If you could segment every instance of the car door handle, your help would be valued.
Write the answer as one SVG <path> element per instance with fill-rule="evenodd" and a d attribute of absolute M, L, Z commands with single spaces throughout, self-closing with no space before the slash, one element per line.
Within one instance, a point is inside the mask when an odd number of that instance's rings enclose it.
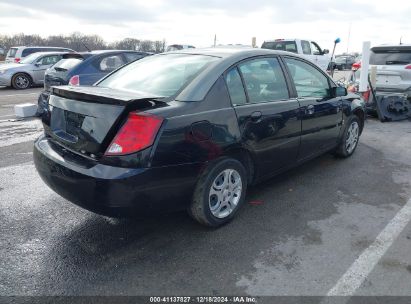
<path fill-rule="evenodd" d="M 315 109 L 314 105 L 310 105 L 308 106 L 307 106 L 305 111 L 306 115 L 310 115 L 314 114 L 315 110 Z"/>
<path fill-rule="evenodd" d="M 262 115 L 263 114 L 259 111 L 256 111 L 252 113 L 251 114 L 250 116 L 252 121 L 257 121 L 261 119 Z"/>

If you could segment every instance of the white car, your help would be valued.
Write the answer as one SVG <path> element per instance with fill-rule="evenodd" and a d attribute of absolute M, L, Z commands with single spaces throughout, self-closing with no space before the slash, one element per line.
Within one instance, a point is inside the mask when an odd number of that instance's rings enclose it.
<path fill-rule="evenodd" d="M 261 48 L 277 50 L 286 51 L 298 54 L 310 61 L 318 65 L 322 70 L 326 71 L 331 60 L 331 56 L 329 54 L 329 50 L 323 49 L 315 42 L 311 40 L 295 39 L 276 39 L 274 40 L 267 40 L 262 44 Z"/>
<path fill-rule="evenodd" d="M 8 52 L 6 56 L 5 61 L 7 63 L 18 63 L 24 58 L 34 53 L 41 52 L 76 52 L 71 49 L 58 47 L 35 47 L 29 46 L 31 47 L 23 46 L 19 46 L 17 47 L 11 47 Z"/>

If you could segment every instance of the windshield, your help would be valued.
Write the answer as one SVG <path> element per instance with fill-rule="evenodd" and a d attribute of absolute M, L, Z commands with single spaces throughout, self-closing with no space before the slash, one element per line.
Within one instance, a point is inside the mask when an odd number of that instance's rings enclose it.
<path fill-rule="evenodd" d="M 64 70 L 66 71 L 72 68 L 73 68 L 79 64 L 83 61 L 82 59 L 74 58 L 70 58 L 68 59 L 63 59 L 57 62 L 53 67 L 56 70 Z"/>
<path fill-rule="evenodd" d="M 190 82 L 211 63 L 219 59 L 218 57 L 199 55 L 185 54 L 169 54 L 161 55 L 151 56 L 130 64 L 119 70 L 108 77 L 98 84 L 98 86 L 120 89 L 136 92 L 141 94 L 159 97 L 169 97 L 174 95 Z"/>
<path fill-rule="evenodd" d="M 338 63 L 345 63 L 345 62 L 350 60 L 350 57 L 342 56 L 338 56 L 335 61 Z"/>
<path fill-rule="evenodd" d="M 10 48 L 7 54 L 7 57 L 14 58 L 16 54 L 17 50 L 17 48 Z"/>
<path fill-rule="evenodd" d="M 276 50 L 285 51 L 296 53 L 297 53 L 297 46 L 295 42 L 296 41 L 275 41 L 273 42 L 264 42 L 261 48 L 268 49 Z"/>
<path fill-rule="evenodd" d="M 30 64 L 35 62 L 33 61 L 35 61 L 43 54 L 35 53 L 33 54 L 32 54 L 26 57 L 19 62 L 22 64 Z"/>
<path fill-rule="evenodd" d="M 403 65 L 411 63 L 411 49 L 380 49 L 382 50 L 376 49 L 372 49 L 370 55 L 370 64 L 375 65 Z"/>

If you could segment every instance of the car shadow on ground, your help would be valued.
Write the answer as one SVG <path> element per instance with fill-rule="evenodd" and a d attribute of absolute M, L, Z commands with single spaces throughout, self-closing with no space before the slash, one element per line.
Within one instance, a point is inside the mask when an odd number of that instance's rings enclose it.
<path fill-rule="evenodd" d="M 301 238 L 308 244 L 321 244 L 321 231 L 317 231 L 308 225 L 309 222 L 325 219 L 337 213 L 338 191 L 350 193 L 360 193 L 374 187 L 373 180 L 362 178 L 363 174 L 380 174 L 396 168 L 382 167 L 378 165 L 382 157 L 380 153 L 364 145 L 360 145 L 356 155 L 343 161 L 330 155 L 322 156 L 288 172 L 278 176 L 250 189 L 245 204 L 232 222 L 218 229 L 210 229 L 197 224 L 183 212 L 140 219 L 113 219 L 89 213 L 80 224 L 66 229 L 62 234 L 53 236 L 51 245 L 45 257 L 44 281 L 49 283 L 43 293 L 72 294 L 113 294 L 113 290 L 123 291 L 134 294 L 153 291 L 178 292 L 190 291 L 194 294 L 206 290 L 207 286 L 198 286 L 197 275 L 214 277 L 216 264 L 222 262 L 228 274 L 220 274 L 217 280 L 221 286 L 230 286 L 230 292 L 245 293 L 235 284 L 241 274 L 252 270 L 253 261 L 273 244 L 292 238 Z M 365 204 L 378 204 L 395 200 L 400 187 L 392 182 L 386 182 L 392 191 L 385 191 L 362 199 Z M 209 294 L 219 294 L 216 290 L 210 289 Z"/>

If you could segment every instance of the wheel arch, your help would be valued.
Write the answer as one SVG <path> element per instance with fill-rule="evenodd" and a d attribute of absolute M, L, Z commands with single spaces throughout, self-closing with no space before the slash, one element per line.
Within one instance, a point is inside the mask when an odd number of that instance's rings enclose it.
<path fill-rule="evenodd" d="M 255 178 L 255 164 L 252 156 L 250 152 L 246 148 L 242 147 L 237 147 L 227 150 L 224 154 L 224 156 L 227 157 L 235 159 L 241 163 L 244 167 L 246 170 L 247 176 L 247 180 L 248 184 L 252 184 L 254 182 Z"/>

